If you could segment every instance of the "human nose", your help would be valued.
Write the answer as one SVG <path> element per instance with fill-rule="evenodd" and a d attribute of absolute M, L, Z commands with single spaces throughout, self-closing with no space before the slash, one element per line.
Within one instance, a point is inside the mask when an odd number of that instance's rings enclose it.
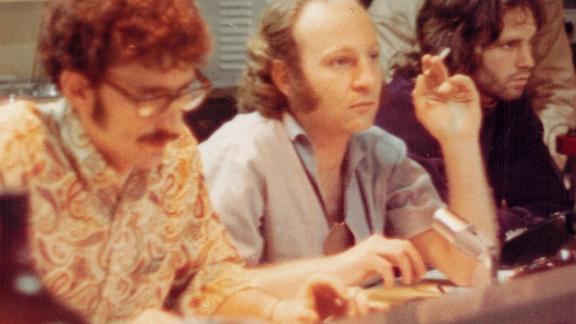
<path fill-rule="evenodd" d="M 381 82 L 382 76 L 382 72 L 378 60 L 367 59 L 363 60 L 359 64 L 352 83 L 354 89 L 361 91 L 366 91 L 374 89 L 379 87 Z"/>
<path fill-rule="evenodd" d="M 177 100 L 171 99 L 173 100 L 167 100 L 165 104 L 159 109 L 159 113 L 157 117 L 157 122 L 162 125 L 168 128 L 172 128 L 178 124 L 183 118 L 184 109 L 183 111 L 184 104 Z"/>
<path fill-rule="evenodd" d="M 535 64 L 533 56 L 532 49 L 531 45 L 527 44 L 523 44 L 525 45 L 521 46 L 519 51 L 517 55 L 517 66 L 520 68 L 530 68 L 534 67 Z"/>

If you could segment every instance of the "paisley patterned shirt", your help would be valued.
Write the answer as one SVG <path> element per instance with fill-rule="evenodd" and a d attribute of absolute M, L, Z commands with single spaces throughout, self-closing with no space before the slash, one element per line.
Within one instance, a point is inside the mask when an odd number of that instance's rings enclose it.
<path fill-rule="evenodd" d="M 185 315 L 205 316 L 211 314 L 225 298 L 248 285 L 241 260 L 209 203 L 194 138 L 189 133 L 168 146 L 161 166 L 146 172 L 133 172 L 125 182 L 105 161 L 88 139 L 77 117 L 63 100 L 54 104 L 38 106 L 20 101 L 0 109 L 0 189 L 26 189 L 31 193 L 31 244 L 34 263 L 44 285 L 64 303 L 95 323 L 125 321 L 136 316 L 145 309 L 172 305 Z"/>

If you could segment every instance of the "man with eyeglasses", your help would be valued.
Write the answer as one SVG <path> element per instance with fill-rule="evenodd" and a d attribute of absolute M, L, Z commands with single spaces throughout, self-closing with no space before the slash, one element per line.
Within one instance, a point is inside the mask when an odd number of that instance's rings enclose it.
<path fill-rule="evenodd" d="M 162 310 L 183 316 L 221 316 L 229 318 L 260 318 L 273 321 L 314 320 L 320 318 L 315 308 L 314 289 L 330 291 L 334 301 L 345 307 L 345 299 L 328 278 L 312 282 L 303 292 L 313 294 L 281 300 L 252 284 L 236 250 L 211 207 L 203 180 L 195 141 L 182 119 L 182 111 L 197 108 L 210 90 L 210 83 L 198 69 L 210 47 L 208 30 L 192 0 L 103 0 L 99 1 L 57 0 L 49 3 L 44 19 L 39 48 L 46 72 L 58 86 L 65 99 L 48 105 L 20 102 L 2 108 L 0 119 L 0 190 L 26 190 L 31 200 L 30 229 L 34 263 L 45 287 L 63 303 L 93 323 L 126 322 L 138 317 L 143 322 L 156 322 L 169 316 Z"/>

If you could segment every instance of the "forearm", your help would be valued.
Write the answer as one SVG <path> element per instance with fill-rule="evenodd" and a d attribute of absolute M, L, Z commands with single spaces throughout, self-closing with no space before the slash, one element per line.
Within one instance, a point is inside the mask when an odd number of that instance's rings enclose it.
<path fill-rule="evenodd" d="M 498 250 L 498 229 L 494 204 L 485 173 L 480 147 L 477 141 L 467 141 L 461 139 L 447 143 L 442 146 L 444 157 L 449 189 L 448 205 L 450 210 L 459 217 L 473 225 L 476 229 L 480 239 L 485 240 L 486 245 Z M 437 266 L 452 280 L 461 285 L 470 285 L 480 264 L 478 260 L 463 253 L 451 245 L 445 249 L 448 250 L 445 263 Z"/>
<path fill-rule="evenodd" d="M 341 286 L 336 277 L 321 275 L 316 275 L 303 279 L 298 285 L 299 293 L 289 298 L 279 298 L 262 289 L 254 288 L 238 291 L 225 300 L 219 307 L 214 315 L 233 320 L 260 319 L 270 323 L 318 323 L 327 318 L 336 318 L 344 316 L 352 316 L 365 314 L 372 306 L 367 303 L 367 295 L 357 293 L 350 295 L 348 290 Z"/>
<path fill-rule="evenodd" d="M 293 261 L 277 264 L 273 264 L 250 269 L 250 275 L 253 280 L 253 284 L 262 289 L 279 298 L 291 298 L 297 295 L 301 290 L 303 283 L 311 276 L 318 273 L 325 273 L 337 275 L 346 286 L 352 284 L 350 276 L 345 273 L 345 269 L 343 264 L 338 264 L 336 256 L 323 257 Z"/>
<path fill-rule="evenodd" d="M 459 139 L 442 144 L 449 191 L 448 203 L 451 211 L 474 226 L 483 239 L 488 240 L 492 245 L 496 244 L 497 227 L 494 204 L 489 185 L 485 174 L 483 161 L 479 143 L 473 140 L 463 140 Z"/>
<path fill-rule="evenodd" d="M 263 290 L 255 288 L 251 288 L 242 290 L 235 293 L 222 302 L 213 315 L 217 317 L 222 317 L 228 319 L 238 320 L 257 319 L 268 321 L 270 320 L 274 306 L 279 302 L 279 299 L 269 294 Z"/>

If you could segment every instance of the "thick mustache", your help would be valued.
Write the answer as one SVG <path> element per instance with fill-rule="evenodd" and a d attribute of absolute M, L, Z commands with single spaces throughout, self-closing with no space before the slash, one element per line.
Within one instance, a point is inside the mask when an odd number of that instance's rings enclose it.
<path fill-rule="evenodd" d="M 178 139 L 180 136 L 180 134 L 168 131 L 162 130 L 157 130 L 152 133 L 147 134 L 140 137 L 138 141 L 141 142 L 166 142 Z"/>

